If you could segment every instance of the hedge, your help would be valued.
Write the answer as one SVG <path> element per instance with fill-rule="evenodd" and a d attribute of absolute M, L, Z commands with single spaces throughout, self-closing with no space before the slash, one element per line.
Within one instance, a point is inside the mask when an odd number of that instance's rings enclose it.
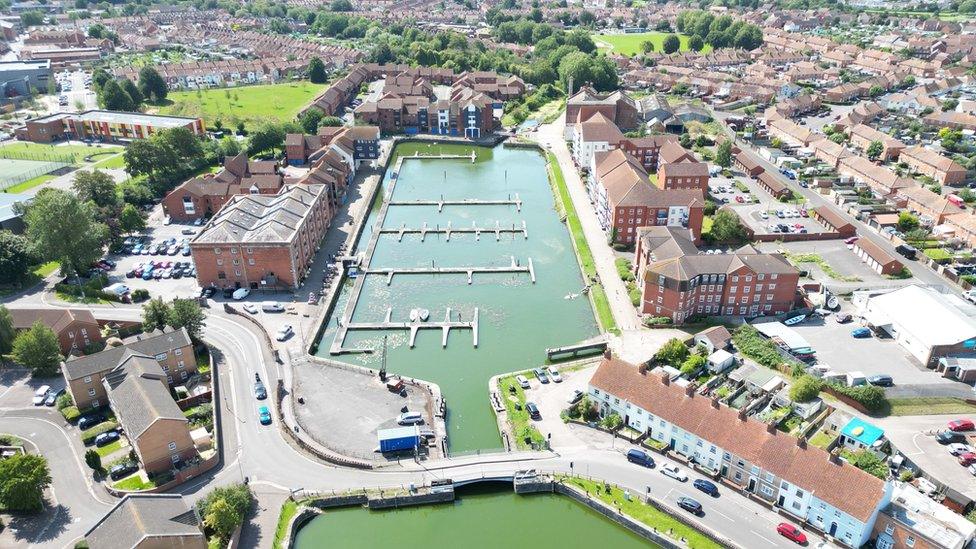
<path fill-rule="evenodd" d="M 733 330 L 733 342 L 738 350 L 761 365 L 775 369 L 781 364 L 785 363 L 793 365 L 798 363 L 792 360 L 787 359 L 782 356 L 773 342 L 765 337 L 751 325 L 745 324 Z"/>
<path fill-rule="evenodd" d="M 852 387 L 836 383 L 831 383 L 830 387 L 837 392 L 863 405 L 868 411 L 873 413 L 885 411 L 888 406 L 888 402 L 883 389 L 873 385 L 864 385 Z"/>
<path fill-rule="evenodd" d="M 71 405 L 63 408 L 59 410 L 63 416 L 65 420 L 69 423 L 75 423 L 81 415 L 79 409 L 75 406 Z"/>
<path fill-rule="evenodd" d="M 94 444 L 94 439 L 100 434 L 118 428 L 118 423 L 113 421 L 106 421 L 82 432 L 82 442 L 86 445 Z"/>

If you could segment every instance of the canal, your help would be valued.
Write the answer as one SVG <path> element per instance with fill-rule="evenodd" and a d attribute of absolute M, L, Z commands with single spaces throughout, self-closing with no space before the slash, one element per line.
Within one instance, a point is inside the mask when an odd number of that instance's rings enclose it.
<path fill-rule="evenodd" d="M 580 293 L 583 283 L 567 230 L 556 211 L 543 156 L 538 151 L 510 148 L 443 148 L 437 145 L 411 143 L 397 147 L 403 155 L 477 152 L 479 159 L 410 159 L 403 162 L 392 197 L 393 201 L 470 199 L 509 200 L 517 196 L 522 200 L 521 211 L 513 205 L 445 205 L 441 210 L 436 206 L 390 205 L 383 228 L 420 228 L 425 221 L 429 227 L 521 227 L 524 220 L 529 238 L 521 234 L 485 232 L 478 238 L 473 234 L 429 234 L 422 242 L 420 234 L 381 234 L 370 268 L 437 267 L 498 267 L 510 265 L 513 257 L 521 266 L 532 260 L 537 281 L 533 284 L 527 273 L 475 274 L 470 285 L 465 274 L 396 275 L 388 286 L 386 275 L 368 275 L 352 318 L 353 322 L 382 322 L 389 307 L 393 307 L 392 321 L 407 321 L 411 308 L 429 309 L 431 322 L 444 320 L 447 307 L 451 309 L 453 319 L 471 320 L 477 307 L 479 311 L 479 347 L 473 348 L 471 330 L 452 330 L 447 347 L 442 349 L 440 330 L 421 330 L 411 350 L 406 331 L 349 330 L 343 346 L 382 348 L 383 335 L 387 335 L 387 370 L 439 384 L 448 405 L 448 440 L 452 453 L 501 447 L 501 440 L 487 394 L 487 381 L 492 375 L 539 366 L 545 359 L 545 348 L 574 343 L 599 333 L 588 299 Z M 317 354 L 327 357 L 353 285 L 345 284 L 319 342 Z M 391 163 L 359 243 L 360 251 L 368 242 L 395 163 Z M 347 362 L 379 368 L 382 353 L 333 356 Z"/>
<path fill-rule="evenodd" d="M 553 494 L 516 495 L 509 486 L 507 490 L 467 489 L 452 503 L 379 511 L 370 511 L 355 507 L 327 511 L 298 530 L 293 548 L 309 549 L 327 546 L 351 549 L 385 547 L 397 547 L 401 549 L 426 549 L 432 547 L 463 547 L 467 549 L 574 547 L 611 547 L 615 549 L 645 548 L 657 546 L 569 498 Z"/>

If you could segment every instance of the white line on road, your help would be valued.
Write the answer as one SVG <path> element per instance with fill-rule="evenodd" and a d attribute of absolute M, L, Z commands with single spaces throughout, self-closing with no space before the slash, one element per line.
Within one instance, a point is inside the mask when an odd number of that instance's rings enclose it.
<path fill-rule="evenodd" d="M 716 514 L 732 522 L 736 522 L 732 518 L 716 510 L 711 510 L 708 512 Z"/>
<path fill-rule="evenodd" d="M 771 545 L 775 545 L 775 543 L 770 540 L 769 539 L 754 531 L 750 530 L 750 533 L 759 538 L 765 541 Z"/>

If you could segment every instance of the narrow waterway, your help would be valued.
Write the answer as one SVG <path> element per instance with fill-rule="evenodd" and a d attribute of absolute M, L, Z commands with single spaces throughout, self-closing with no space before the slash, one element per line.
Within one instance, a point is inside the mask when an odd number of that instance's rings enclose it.
<path fill-rule="evenodd" d="M 464 274 L 396 275 L 388 286 L 386 276 L 369 274 L 353 315 L 353 322 L 383 322 L 388 307 L 393 307 L 393 321 L 406 321 L 412 308 L 429 309 L 431 321 L 443 321 L 448 307 L 454 319 L 471 320 L 475 308 L 479 309 L 479 347 L 473 348 L 471 330 L 452 330 L 447 348 L 442 348 L 440 330 L 421 330 L 411 350 L 406 331 L 349 331 L 344 347 L 381 347 L 384 334 L 388 336 L 388 370 L 439 383 L 447 402 L 449 442 L 452 452 L 497 448 L 502 444 L 487 396 L 487 380 L 494 374 L 538 366 L 545 360 L 544 348 L 574 343 L 599 333 L 587 297 L 579 294 L 583 284 L 567 229 L 557 216 L 542 154 L 531 150 L 499 148 L 478 150 L 479 162 L 468 159 L 409 159 L 403 163 L 392 199 L 397 201 L 455 199 L 507 200 L 519 196 L 523 207 L 499 205 L 428 206 L 390 205 L 385 222 L 385 228 L 446 227 L 450 221 L 452 227 L 520 227 L 525 221 L 529 239 L 519 234 L 483 232 L 478 240 L 473 234 L 429 234 L 423 242 L 419 234 L 381 235 L 370 267 L 480 267 L 509 265 L 513 258 L 524 266 L 531 257 L 538 282 L 532 283 L 527 273 L 475 274 L 471 285 Z M 327 357 L 336 333 L 337 318 L 344 310 L 352 285 L 347 282 L 320 341 L 317 354 Z M 378 368 L 381 358 L 378 353 L 371 355 L 342 355 L 337 359 Z M 360 250 L 368 243 L 380 203 L 377 199 L 360 242 Z M 437 154 L 438 146 L 410 144 L 408 151 L 420 149 L 423 154 Z M 390 178 L 389 171 L 384 178 L 383 195 Z"/>
<path fill-rule="evenodd" d="M 603 547 L 621 549 L 658 547 L 568 497 L 551 494 L 515 495 L 510 486 L 504 491 L 477 490 L 464 492 L 453 503 L 379 511 L 370 511 L 357 507 L 327 511 L 299 530 L 294 545 L 295 549 L 309 549 L 327 546 L 348 549 L 372 549 L 378 547 L 396 547 L 400 549 L 427 549 L 433 547 L 462 547 L 466 549 Z"/>

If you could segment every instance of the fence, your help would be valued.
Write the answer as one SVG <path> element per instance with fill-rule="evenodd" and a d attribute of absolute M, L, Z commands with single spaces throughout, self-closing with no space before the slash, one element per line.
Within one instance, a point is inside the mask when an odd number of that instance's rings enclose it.
<path fill-rule="evenodd" d="M 68 154 L 52 152 L 37 152 L 10 150 L 3 146 L 0 150 L 0 158 L 11 160 L 19 160 L 41 162 L 51 162 L 68 164 L 72 164 L 77 162 L 80 155 L 77 153 Z"/>

